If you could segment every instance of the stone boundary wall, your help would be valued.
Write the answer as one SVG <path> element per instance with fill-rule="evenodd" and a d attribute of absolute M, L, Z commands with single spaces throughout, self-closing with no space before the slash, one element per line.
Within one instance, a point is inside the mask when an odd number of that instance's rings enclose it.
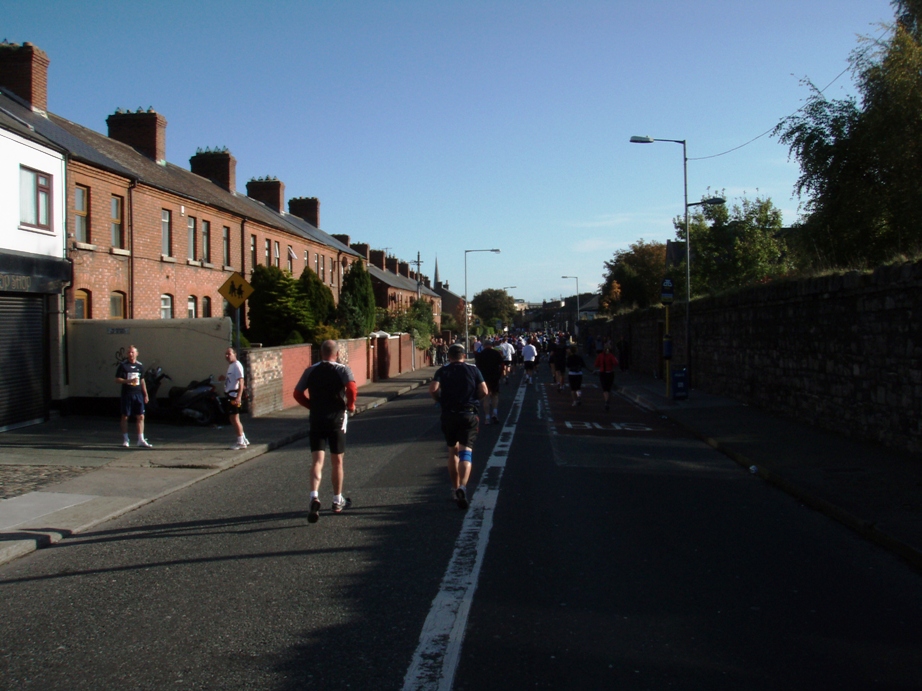
<path fill-rule="evenodd" d="M 880 267 L 872 273 L 853 272 L 811 279 L 780 281 L 727 295 L 694 300 L 691 307 L 692 345 L 691 386 L 714 394 L 723 395 L 857 439 L 867 440 L 915 453 L 922 453 L 922 262 Z M 661 372 L 662 308 L 652 308 L 616 318 L 608 325 L 616 341 L 623 332 L 631 344 L 631 370 L 646 373 Z M 676 356 L 674 366 L 684 366 L 684 308 L 674 304 L 671 317 Z"/>

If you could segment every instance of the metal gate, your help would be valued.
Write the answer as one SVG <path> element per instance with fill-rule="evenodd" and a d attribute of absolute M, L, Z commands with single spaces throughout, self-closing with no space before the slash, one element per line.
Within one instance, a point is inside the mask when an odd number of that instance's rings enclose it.
<path fill-rule="evenodd" d="M 40 295 L 0 295 L 0 431 L 13 427 L 45 420 L 49 406 L 47 381 L 44 324 L 44 298 Z"/>

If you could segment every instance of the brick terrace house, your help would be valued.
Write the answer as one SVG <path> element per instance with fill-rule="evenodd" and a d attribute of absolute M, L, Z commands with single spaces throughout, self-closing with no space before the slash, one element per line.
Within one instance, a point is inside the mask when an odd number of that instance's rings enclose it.
<path fill-rule="evenodd" d="M 222 315 L 223 299 L 217 291 L 233 270 L 249 276 L 257 264 L 274 265 L 298 275 L 307 267 L 315 271 L 338 299 L 343 273 L 361 255 L 319 228 L 319 201 L 314 198 L 292 198 L 285 212 L 284 184 L 273 177 L 249 181 L 246 196 L 236 192 L 236 159 L 228 150 L 199 150 L 190 160 L 190 171 L 166 161 L 166 118 L 153 110 L 130 112 L 120 110 L 107 117 L 108 136 L 47 112 L 47 55 L 30 45 L 0 44 L 0 107 L 30 123 L 38 133 L 67 151 L 66 199 L 67 257 L 73 263 L 73 283 L 65 298 L 68 317 L 93 319 L 202 317 Z"/>

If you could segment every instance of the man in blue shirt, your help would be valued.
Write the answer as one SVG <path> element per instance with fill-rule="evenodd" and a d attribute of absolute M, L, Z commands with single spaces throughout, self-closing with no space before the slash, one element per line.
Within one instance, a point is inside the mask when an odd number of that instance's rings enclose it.
<path fill-rule="evenodd" d="M 148 401 L 148 395 L 145 381 L 143 377 L 143 365 L 137 360 L 138 350 L 134 345 L 130 345 L 127 354 L 127 359 L 119 363 L 116 373 L 116 381 L 121 384 L 121 398 L 120 402 L 121 416 L 121 429 L 123 436 L 122 447 L 130 447 L 128 431 L 128 418 L 133 415 L 136 419 L 137 431 L 137 446 L 143 448 L 153 448 L 144 436 L 144 421 L 145 405 Z"/>
<path fill-rule="evenodd" d="M 449 363 L 437 370 L 429 387 L 429 393 L 441 406 L 441 426 L 448 448 L 448 469 L 454 498 L 459 508 L 464 509 L 468 508 L 467 485 L 471 474 L 473 445 L 476 439 L 479 427 L 478 408 L 479 401 L 487 396 L 488 392 L 483 376 L 478 368 L 465 362 L 466 352 L 461 344 L 453 344 L 448 351 Z"/>

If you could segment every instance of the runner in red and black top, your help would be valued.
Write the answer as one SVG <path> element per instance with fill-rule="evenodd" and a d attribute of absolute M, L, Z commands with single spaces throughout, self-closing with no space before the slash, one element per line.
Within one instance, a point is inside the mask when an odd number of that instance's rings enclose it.
<path fill-rule="evenodd" d="M 614 382 L 615 370 L 619 365 L 618 359 L 613 353 L 610 345 L 606 344 L 603 351 L 596 357 L 594 365 L 595 369 L 600 375 L 600 384 L 602 389 L 605 406 L 605 410 L 609 411 L 609 405 L 610 393 Z"/>
<path fill-rule="evenodd" d="M 310 442 L 313 462 L 311 499 L 308 521 L 314 523 L 318 521 L 320 509 L 319 493 L 325 454 L 325 443 L 329 443 L 331 460 L 331 477 L 334 494 L 331 512 L 338 514 L 351 505 L 351 500 L 342 496 L 344 474 L 343 465 L 348 412 L 354 414 L 357 389 L 353 374 L 349 368 L 337 361 L 338 343 L 328 339 L 321 346 L 321 361 L 306 369 L 294 390 L 294 398 L 303 406 L 311 410 L 310 421 Z"/>

